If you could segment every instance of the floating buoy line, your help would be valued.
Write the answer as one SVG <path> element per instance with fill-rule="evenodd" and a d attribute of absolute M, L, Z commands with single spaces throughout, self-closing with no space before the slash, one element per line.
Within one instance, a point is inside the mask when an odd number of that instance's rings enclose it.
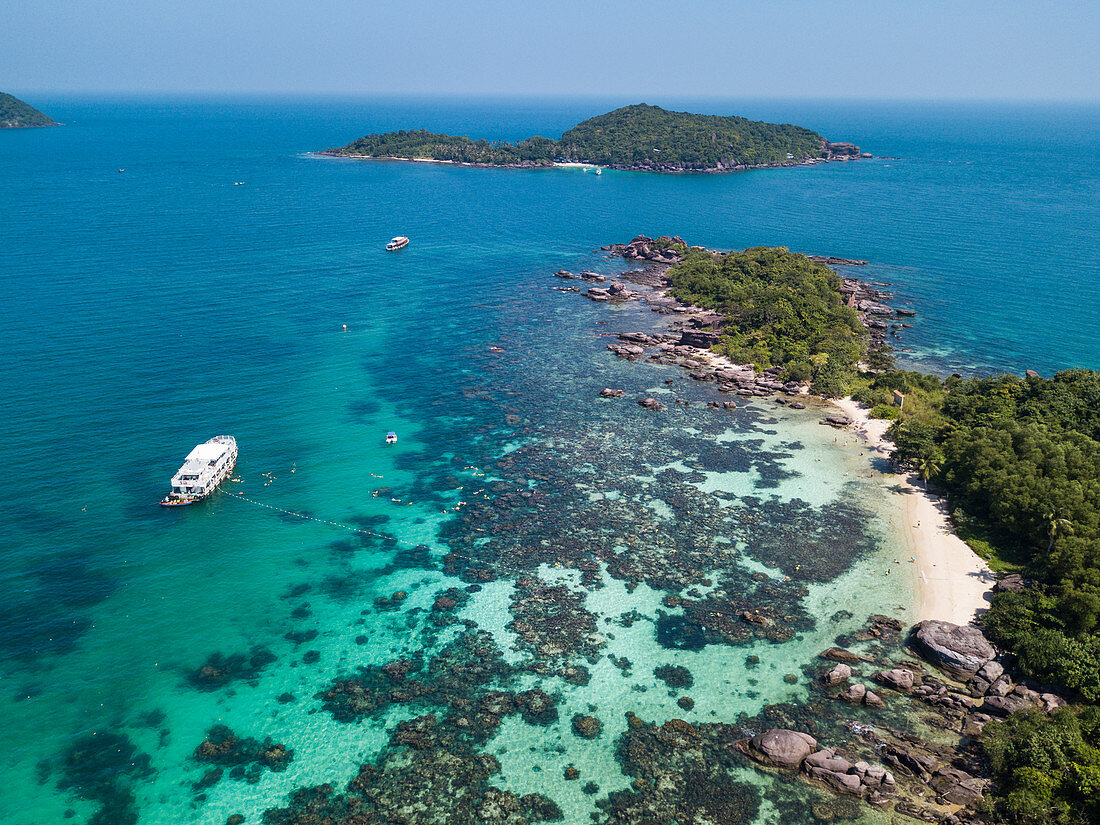
<path fill-rule="evenodd" d="M 373 536 L 408 549 L 423 547 L 434 549 L 424 543 L 413 544 L 376 531 L 326 519 L 322 519 L 255 500 L 241 494 L 217 488 L 216 492 L 280 513 L 330 526 L 353 533 Z M 490 562 L 450 550 L 446 554 L 463 559 L 476 565 L 476 569 L 492 568 L 526 577 L 538 575 L 536 571 L 517 568 L 498 562 Z M 711 609 L 708 613 L 736 622 L 746 619 L 742 613 L 729 613 L 723 610 Z M 559 569 L 570 569 L 556 562 L 547 566 Z M 631 535 L 625 540 L 628 545 L 640 537 Z M 785 576 L 779 581 L 783 583 L 791 583 L 790 576 Z M 706 633 L 706 626 L 701 626 L 702 632 Z M 483 527 L 474 529 L 483 532 Z"/>

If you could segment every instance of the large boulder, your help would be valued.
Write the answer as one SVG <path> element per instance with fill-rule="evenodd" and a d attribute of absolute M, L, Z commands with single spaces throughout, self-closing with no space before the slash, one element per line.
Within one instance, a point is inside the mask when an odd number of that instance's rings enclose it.
<path fill-rule="evenodd" d="M 769 766 L 793 769 L 797 769 L 805 758 L 817 749 L 817 739 L 807 734 L 786 729 L 772 729 L 743 742 L 741 749 L 754 760 Z"/>
<path fill-rule="evenodd" d="M 895 668 L 890 670 L 877 672 L 873 677 L 878 683 L 899 691 L 904 692 L 910 690 L 914 686 L 915 680 L 915 675 L 911 670 L 904 668 Z"/>
<path fill-rule="evenodd" d="M 679 345 L 689 346 L 707 349 L 719 343 L 720 339 L 720 335 L 714 332 L 699 330 L 682 330 Z"/>
<path fill-rule="evenodd" d="M 852 674 L 851 666 L 843 663 L 839 663 L 828 673 L 823 678 L 824 683 L 829 686 L 836 685 L 848 680 Z"/>
<path fill-rule="evenodd" d="M 924 658 L 945 671 L 964 678 L 971 677 L 996 655 L 996 651 L 978 628 L 972 625 L 961 626 L 937 620 L 924 620 L 917 625 L 913 637 L 913 646 Z"/>

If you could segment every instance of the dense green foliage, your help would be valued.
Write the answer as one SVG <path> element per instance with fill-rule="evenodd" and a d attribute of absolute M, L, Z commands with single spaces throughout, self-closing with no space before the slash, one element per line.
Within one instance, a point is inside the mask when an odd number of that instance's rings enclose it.
<path fill-rule="evenodd" d="M 867 349 L 867 335 L 854 310 L 846 306 L 839 291 L 839 277 L 827 267 L 781 247 L 758 247 L 716 256 L 700 250 L 690 250 L 682 263 L 673 266 L 668 273 L 674 297 L 683 302 L 721 311 L 730 317 L 719 349 L 737 363 L 751 363 L 762 369 L 773 366 L 784 366 L 784 380 L 812 381 L 813 392 L 830 397 L 844 396 L 856 376 L 856 364 Z"/>
<path fill-rule="evenodd" d="M 1008 376 L 967 380 L 949 379 L 938 392 L 931 384 L 916 395 L 924 400 L 892 427 L 896 461 L 946 488 L 957 520 L 968 533 L 982 536 L 989 549 L 1012 561 L 1033 583 L 1021 592 L 999 592 L 982 621 L 987 635 L 998 645 L 1017 654 L 1019 671 L 1040 681 L 1062 685 L 1086 703 L 1100 703 L 1100 372 L 1070 369 L 1049 379 Z M 1002 725 L 990 725 L 984 742 L 1000 784 L 994 797 L 998 812 L 1011 823 L 1073 823 L 1099 822 L 1100 766 L 1100 708 L 1065 711 L 1047 719 L 1040 714 L 1016 715 Z"/>
<path fill-rule="evenodd" d="M 403 131 L 368 135 L 340 149 L 331 151 L 344 154 L 354 154 L 385 158 L 430 159 L 465 163 L 491 165 L 513 165 L 525 162 L 547 164 L 556 156 L 556 143 L 546 138 L 534 137 L 515 144 L 497 143 L 418 130 Z"/>
<path fill-rule="evenodd" d="M 607 165 L 669 165 L 697 168 L 786 162 L 788 153 L 798 160 L 823 156 L 822 137 L 811 130 L 787 124 L 773 124 L 741 118 L 671 112 L 656 106 L 637 103 L 585 121 L 564 133 L 560 142 L 562 156 L 574 160 Z"/>
<path fill-rule="evenodd" d="M 0 93 L 0 128 L 16 128 L 58 125 L 51 118 L 22 101 L 7 93 Z"/>
<path fill-rule="evenodd" d="M 1014 714 L 1005 721 L 989 723 L 983 734 L 983 747 L 989 759 L 998 787 L 998 793 L 993 806 L 994 812 L 1020 825 L 1089 825 L 1100 822 L 1100 707 L 1088 707 L 1077 709 L 1061 709 L 1048 717 L 1038 709 Z"/>
<path fill-rule="evenodd" d="M 636 168 L 665 168 L 698 170 L 732 166 L 786 162 L 788 153 L 798 160 L 823 156 L 822 136 L 801 127 L 752 121 L 742 118 L 673 112 L 639 103 L 587 120 L 567 131 L 560 141 L 535 136 L 515 144 L 472 139 L 417 130 L 368 135 L 342 148 L 330 150 L 339 154 L 354 154 L 375 157 L 420 158 L 489 165 L 545 164 L 567 161 Z"/>

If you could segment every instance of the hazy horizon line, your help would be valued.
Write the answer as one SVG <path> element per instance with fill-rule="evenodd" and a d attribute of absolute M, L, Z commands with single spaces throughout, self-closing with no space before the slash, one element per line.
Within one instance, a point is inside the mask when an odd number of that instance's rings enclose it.
<path fill-rule="evenodd" d="M 407 98 L 430 100 L 605 100 L 615 98 L 628 98 L 635 103 L 644 103 L 664 99 L 712 101 L 812 101 L 879 103 L 1016 103 L 1039 104 L 1100 104 L 1100 98 L 1078 97 L 994 97 L 942 96 L 938 97 L 777 94 L 724 95 L 663 92 L 640 93 L 636 92 L 539 92 L 529 93 L 507 92 L 407 92 L 383 91 L 303 91 L 192 89 L 36 89 L 22 90 L 0 89 L 21 99 L 27 96 L 79 97 L 98 96 L 121 98 L 271 98 L 388 99 Z"/>

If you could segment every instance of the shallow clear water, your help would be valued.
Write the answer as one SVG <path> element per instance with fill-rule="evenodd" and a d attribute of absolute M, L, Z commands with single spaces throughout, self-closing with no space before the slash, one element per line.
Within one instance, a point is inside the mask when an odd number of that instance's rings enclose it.
<path fill-rule="evenodd" d="M 506 139 L 558 132 L 615 101 L 56 101 L 39 101 L 65 128 L 0 133 L 0 175 L 3 179 L 0 442 L 9 469 L 0 564 L 0 714 L 9 755 L 0 818 L 16 824 L 88 819 L 104 802 L 103 775 L 113 791 L 131 792 L 142 822 L 221 822 L 237 811 L 255 821 L 302 785 L 345 782 L 385 748 L 396 722 L 427 710 L 400 704 L 350 723 L 336 721 L 315 695 L 362 666 L 446 647 L 461 627 L 434 623 L 433 601 L 469 566 L 498 571 L 454 613 L 492 632 L 506 662 L 520 669 L 539 658 L 515 633 L 515 579 L 531 573 L 580 595 L 606 645 L 597 649 L 587 686 L 521 669 L 511 688 L 537 686 L 558 697 L 558 721 L 542 728 L 509 715 L 483 749 L 500 759 L 499 787 L 547 794 L 574 821 L 584 821 L 607 793 L 628 786 L 613 749 L 629 710 L 648 720 L 726 721 L 805 696 L 805 680 L 783 680 L 874 611 L 907 618 L 914 582 L 893 565 L 898 516 L 856 445 L 817 424 L 818 414 L 744 403 L 734 415 L 705 408 L 711 389 L 686 381 L 678 369 L 617 361 L 604 349 L 606 332 L 654 328 L 660 319 L 640 307 L 605 308 L 553 290 L 557 268 L 619 270 L 590 250 L 641 233 L 671 233 L 718 248 L 763 244 L 872 260 L 861 276 L 890 283 L 919 314 L 900 345 L 942 371 L 1100 366 L 1098 290 L 1097 109 L 671 101 L 660 103 L 798 122 L 897 159 L 704 177 L 469 169 L 435 165 L 333 161 L 305 154 L 370 132 L 413 125 Z M 242 444 L 235 494 L 322 521 L 305 520 L 224 495 L 180 512 L 153 506 L 192 444 L 223 431 Z M 215 723 L 294 749 L 288 769 L 194 789 L 207 768 L 191 756 Z M 745 622 L 698 633 L 661 600 L 682 580 L 715 610 L 743 599 L 785 616 L 795 635 L 782 643 L 744 636 Z M 277 658 L 246 677 L 206 691 L 189 679 L 213 654 L 248 653 L 261 645 Z M 122 733 L 140 754 L 117 765 L 94 748 L 74 757 L 73 740 Z M 695 686 L 673 694 L 652 673 L 662 663 L 687 666 Z M 593 706 L 605 730 L 592 742 L 573 735 L 569 718 Z M 661 392 L 667 411 L 643 411 L 631 399 Z M 414 240 L 401 254 L 385 254 L 383 242 L 400 232 Z M 604 385 L 628 390 L 618 402 L 595 397 Z M 393 609 L 374 602 L 399 590 L 409 597 Z M 567 763 L 582 771 L 580 783 L 560 779 Z M 675 703 L 686 691 L 696 703 L 690 712 Z"/>

